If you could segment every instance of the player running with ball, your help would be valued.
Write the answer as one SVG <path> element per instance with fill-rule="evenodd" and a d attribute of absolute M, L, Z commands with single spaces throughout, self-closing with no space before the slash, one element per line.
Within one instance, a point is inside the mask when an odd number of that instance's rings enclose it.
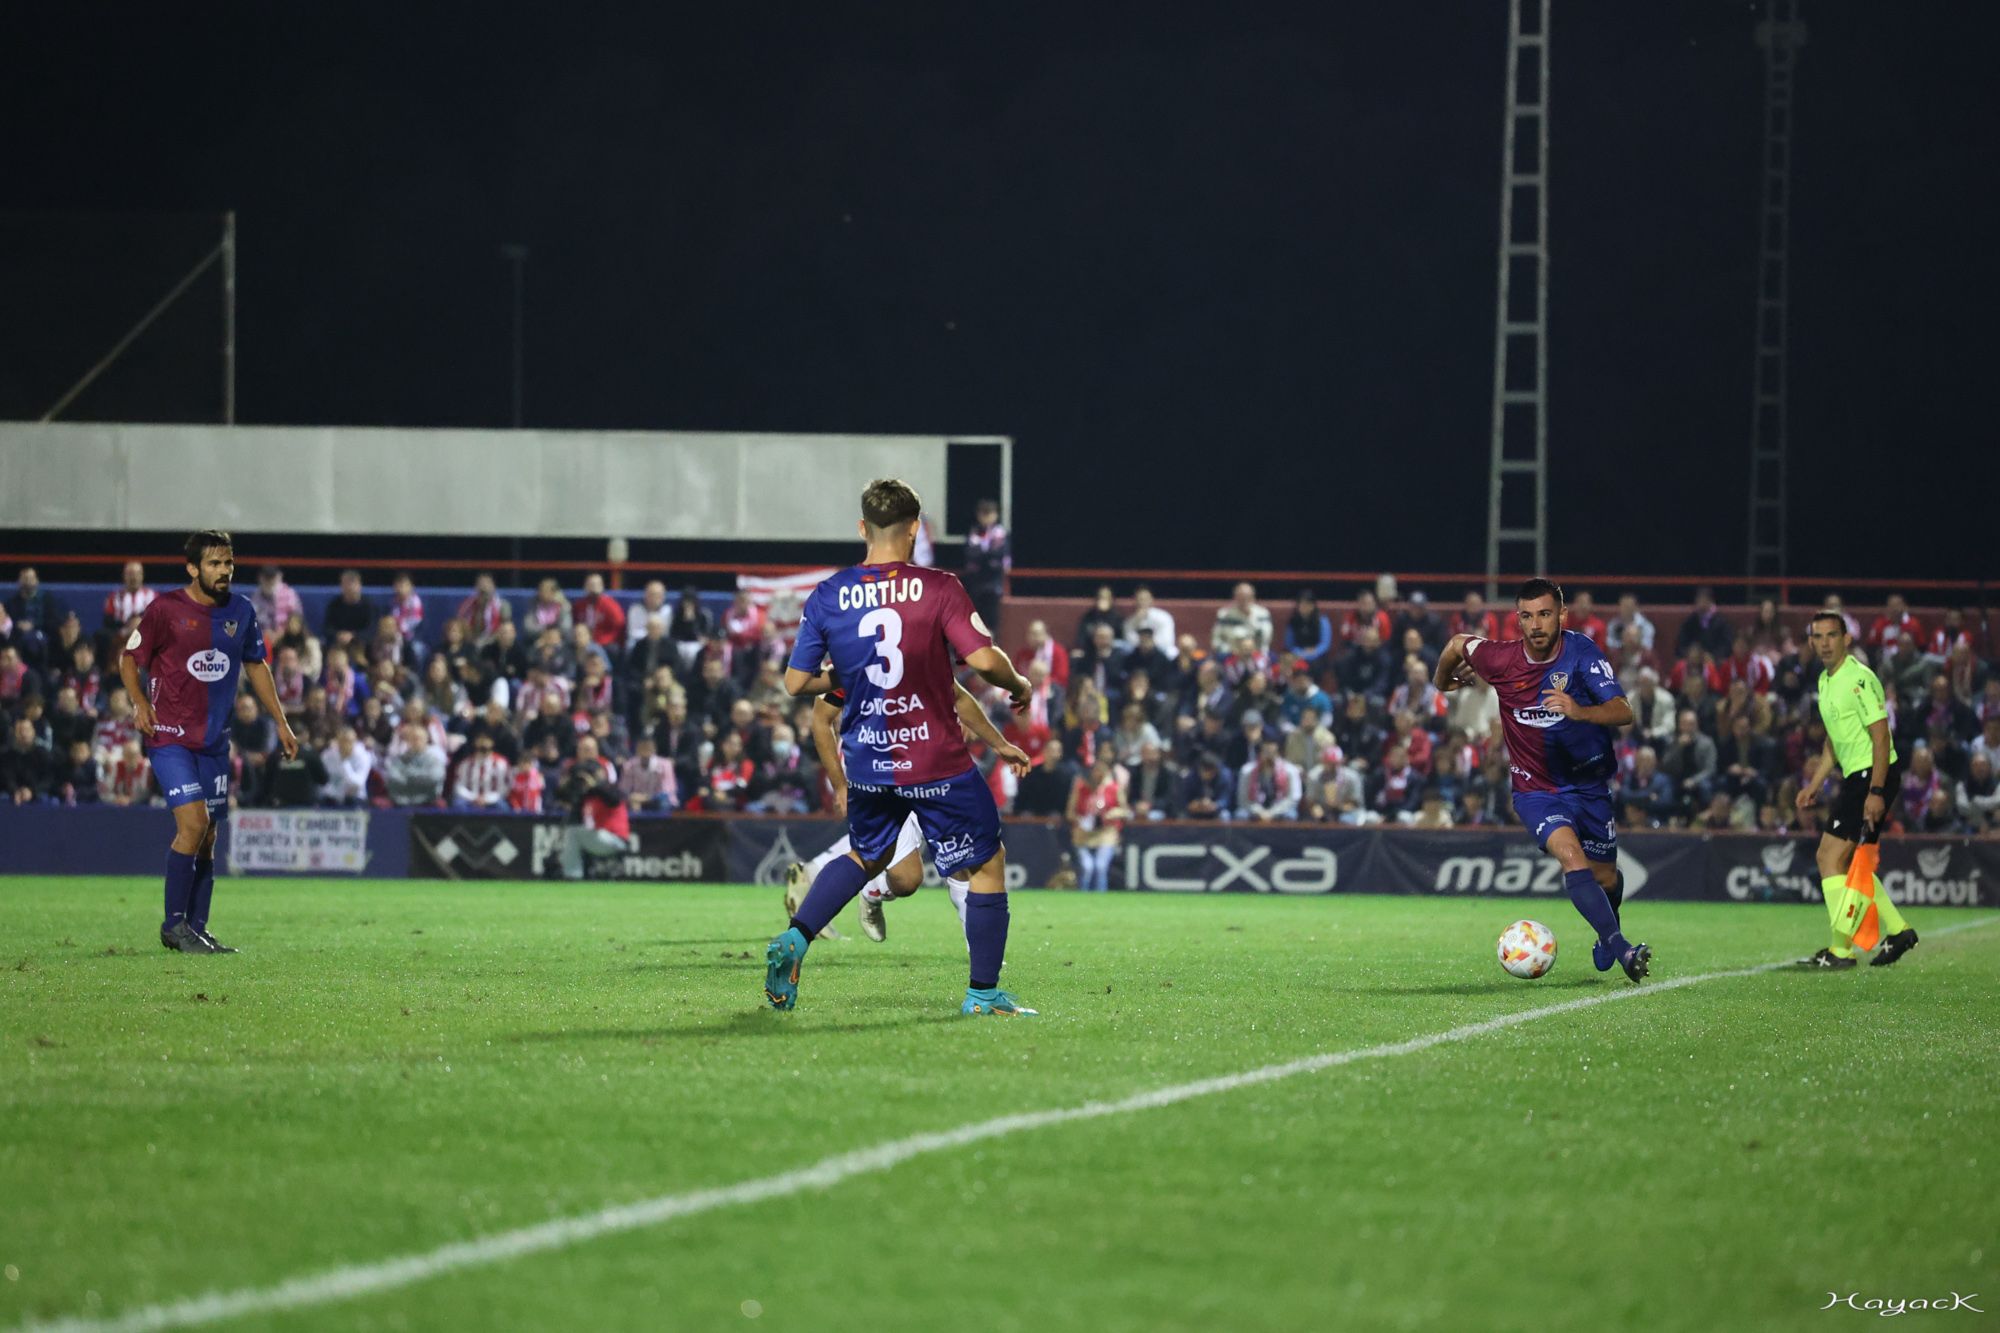
<path fill-rule="evenodd" d="M 807 600 L 785 682 L 795 698 L 843 690 L 841 748 L 848 788 L 847 821 L 852 850 L 822 868 L 786 930 L 767 949 L 766 995 L 773 1008 L 793 1008 L 801 966 L 811 941 L 895 857 L 899 829 L 914 812 L 941 876 L 968 880 L 964 923 L 971 973 L 962 1014 L 1033 1015 L 998 985 L 1010 922 L 1000 821 L 990 789 L 971 759 L 958 720 L 955 655 L 1025 708 L 1031 688 L 992 639 L 965 590 L 952 574 L 910 563 L 921 514 L 921 499 L 901 480 L 872 482 L 861 497 L 860 533 L 867 545 L 866 561 L 825 579 Z"/>
<path fill-rule="evenodd" d="M 195 954 L 234 953 L 206 930 L 214 884 L 214 851 L 218 829 L 228 810 L 229 730 L 241 676 L 273 719 L 287 759 L 295 757 L 299 744 L 286 720 L 266 658 L 266 646 L 250 599 L 231 590 L 235 562 L 231 536 L 209 529 L 188 536 L 183 550 L 191 582 L 152 601 L 129 637 L 118 669 L 134 705 L 136 728 L 146 736 L 153 773 L 175 819 L 175 834 L 167 859 L 161 944 L 168 949 Z"/>
<path fill-rule="evenodd" d="M 1563 629 L 1564 601 L 1560 588 L 1544 577 L 1523 582 L 1516 596 L 1521 641 L 1497 642 L 1467 634 L 1454 635 L 1440 657 L 1433 682 L 1442 690 L 1456 690 L 1476 676 L 1493 686 L 1498 694 L 1516 812 L 1544 850 L 1560 861 L 1570 899 L 1598 935 L 1592 959 L 1599 972 L 1619 965 L 1635 984 L 1649 974 L 1650 946 L 1629 943 L 1621 933 L 1623 878 L 1617 868 L 1616 824 L 1609 784 L 1617 769 L 1612 729 L 1632 723 L 1634 716 L 1609 662 L 1586 635 Z"/>

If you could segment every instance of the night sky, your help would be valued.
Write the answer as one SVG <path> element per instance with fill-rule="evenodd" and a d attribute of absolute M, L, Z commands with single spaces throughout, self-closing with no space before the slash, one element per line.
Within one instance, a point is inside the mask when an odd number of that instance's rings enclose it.
<path fill-rule="evenodd" d="M 1004 433 L 1017 436 L 1016 545 L 1023 564 L 1469 569 L 1482 564 L 1506 5 L 1485 1 L 1165 15 L 1165 7 L 1052 10 L 806 6 L 440 7 L 13 7 L 0 54 L 1 173 L 0 414 L 36 417 L 213 240 L 201 213 L 235 207 L 241 221 L 241 419 L 252 423 L 504 426 L 509 419 L 509 241 L 528 245 L 526 419 L 534 427 Z M 1750 4 L 1603 5 L 1557 0 L 1553 52 L 1552 565 L 1559 570 L 1733 572 L 1743 566 L 1762 67 Z M 1913 9 L 1806 1 L 1793 181 L 1793 572 L 1955 577 L 1995 572 L 1991 193 L 1994 6 L 1946 3 Z M 206 284 L 69 414 L 78 419 L 212 420 L 219 411 L 216 298 Z"/>

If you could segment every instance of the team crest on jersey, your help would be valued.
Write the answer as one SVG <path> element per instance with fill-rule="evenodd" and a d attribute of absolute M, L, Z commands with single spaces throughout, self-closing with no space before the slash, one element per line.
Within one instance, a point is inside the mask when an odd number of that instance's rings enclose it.
<path fill-rule="evenodd" d="M 1551 672 L 1548 678 L 1548 686 L 1551 690 L 1558 691 L 1565 690 L 1569 681 L 1569 674 L 1564 671 Z"/>
<path fill-rule="evenodd" d="M 238 622 L 234 620 L 224 621 L 224 632 L 226 636 L 233 637 L 237 634 L 238 626 Z"/>

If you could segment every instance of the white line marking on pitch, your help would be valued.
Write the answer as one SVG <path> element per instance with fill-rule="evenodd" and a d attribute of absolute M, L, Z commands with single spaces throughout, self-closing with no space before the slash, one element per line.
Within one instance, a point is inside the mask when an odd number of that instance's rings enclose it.
<path fill-rule="evenodd" d="M 1362 1061 L 1409 1055 L 1556 1015 L 1722 979 L 1747 977 L 1795 966 L 1790 960 L 1665 980 L 1516 1012 L 1395 1043 L 1321 1054 L 1241 1072 L 1154 1089 L 1117 1100 L 998 1117 L 948 1130 L 917 1135 L 834 1156 L 800 1169 L 737 1184 L 654 1198 L 446 1245 L 421 1254 L 332 1269 L 269 1286 L 208 1294 L 101 1318 L 70 1318 L 18 1326 L 25 1333 L 131 1333 L 204 1324 L 254 1314 L 280 1312 L 353 1299 L 410 1285 L 452 1272 L 544 1252 L 713 1210 L 823 1189 L 860 1175 L 884 1171 L 916 1157 L 1052 1125 L 1147 1110 Z M 1928 939 L 1997 923 L 2000 915 L 1930 931 Z"/>

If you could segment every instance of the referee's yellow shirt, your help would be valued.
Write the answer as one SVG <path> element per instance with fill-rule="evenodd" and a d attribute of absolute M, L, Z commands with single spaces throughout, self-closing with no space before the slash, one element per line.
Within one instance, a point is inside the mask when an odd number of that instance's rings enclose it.
<path fill-rule="evenodd" d="M 1883 688 L 1877 676 L 1850 653 L 1836 671 L 1822 676 L 1818 693 L 1818 709 L 1843 777 L 1872 767 L 1874 749 L 1867 729 L 1872 723 L 1888 719 Z M 1893 765 L 1899 758 L 1891 737 L 1888 761 Z"/>

